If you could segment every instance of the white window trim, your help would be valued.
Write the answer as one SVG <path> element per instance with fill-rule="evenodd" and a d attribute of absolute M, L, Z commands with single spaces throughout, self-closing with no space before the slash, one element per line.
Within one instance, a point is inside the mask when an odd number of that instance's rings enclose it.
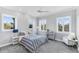
<path fill-rule="evenodd" d="M 40 19 L 39 22 L 39 31 L 44 32 L 46 32 L 46 30 L 41 30 L 41 26 L 42 22 L 40 21 L 45 20 L 47 24 L 47 22 L 46 19 Z M 43 26 L 45 24 L 44 22 Z M 40 25 L 40 23 L 41 23 L 41 24 Z M 46 26 L 47 28 L 47 25 Z M 44 28 L 43 27 L 43 29 L 44 29 Z"/>
<path fill-rule="evenodd" d="M 2 14 L 2 31 L 12 31 L 14 29 L 4 29 L 3 17 L 6 16 L 8 16 L 15 17 L 15 29 L 17 29 L 17 21 L 16 17 L 12 15 L 4 14 Z"/>
<path fill-rule="evenodd" d="M 57 23 L 56 22 L 57 26 L 56 25 L 57 29 L 57 32 L 60 33 L 70 33 L 71 31 L 71 26 L 72 22 L 71 19 L 72 21 L 71 16 L 60 16 L 63 17 L 70 17 L 69 29 L 69 32 L 64 31 L 64 29 L 63 27 L 62 31 L 58 31 L 58 19 L 57 18 L 61 18 L 59 17 L 56 18 Z M 62 26 L 64 27 L 64 25 Z"/>

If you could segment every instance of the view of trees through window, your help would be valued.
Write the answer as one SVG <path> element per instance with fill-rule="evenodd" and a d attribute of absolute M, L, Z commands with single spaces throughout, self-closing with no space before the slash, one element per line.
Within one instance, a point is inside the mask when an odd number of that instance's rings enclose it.
<path fill-rule="evenodd" d="M 6 30 L 15 29 L 15 18 L 10 16 L 3 16 L 2 20 L 3 22 L 3 29 Z"/>
<path fill-rule="evenodd" d="M 40 31 L 45 31 L 46 29 L 46 20 L 39 20 L 39 27 Z"/>
<path fill-rule="evenodd" d="M 58 30 L 58 31 L 63 32 L 69 32 L 70 26 L 70 24 L 71 20 L 70 22 L 71 18 L 68 16 L 64 17 L 61 17 L 57 18 Z"/>

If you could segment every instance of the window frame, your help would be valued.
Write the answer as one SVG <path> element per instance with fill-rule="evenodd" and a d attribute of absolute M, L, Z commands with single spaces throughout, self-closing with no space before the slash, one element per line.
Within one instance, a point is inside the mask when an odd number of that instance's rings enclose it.
<path fill-rule="evenodd" d="M 13 29 L 4 29 L 4 22 L 3 17 L 6 16 L 15 17 L 15 29 L 17 29 L 17 20 L 15 16 L 7 14 L 2 14 L 2 19 L 1 17 L 2 21 L 2 31 L 13 31 Z"/>
<path fill-rule="evenodd" d="M 45 29 L 45 25 L 47 30 L 47 25 L 45 24 L 46 22 L 46 19 L 43 19 L 39 20 L 39 31 L 45 32 L 46 30 Z M 43 26 L 43 30 L 42 31 L 41 26 Z M 45 22 L 43 22 L 44 20 Z"/>
<path fill-rule="evenodd" d="M 57 24 L 57 32 L 62 33 L 70 33 L 71 31 L 71 22 L 72 24 L 71 19 L 72 21 L 71 16 L 60 16 L 62 17 L 58 17 L 56 18 Z M 63 18 L 64 20 L 65 17 L 69 17 L 69 31 L 64 31 L 64 23 L 62 27 L 62 31 L 59 31 L 58 28 L 58 18 Z"/>

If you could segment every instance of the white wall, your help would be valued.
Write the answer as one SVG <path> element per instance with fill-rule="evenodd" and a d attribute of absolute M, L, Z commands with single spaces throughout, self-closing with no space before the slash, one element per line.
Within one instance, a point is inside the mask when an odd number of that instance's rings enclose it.
<path fill-rule="evenodd" d="M 36 19 L 34 18 L 30 18 L 28 21 L 28 28 L 30 23 L 31 24 L 33 25 L 32 32 L 32 33 L 36 33 L 36 27 L 37 27 L 36 23 Z M 28 30 L 30 31 L 29 27 Z"/>
<path fill-rule="evenodd" d="M 11 15 L 18 17 L 17 18 L 17 23 L 18 21 L 17 25 L 18 23 L 18 29 L 21 31 L 27 31 L 28 29 L 29 23 L 32 23 L 33 25 L 33 31 L 35 34 L 36 30 L 36 24 L 37 26 L 36 21 L 36 19 L 32 17 L 29 16 L 29 15 L 17 12 L 11 10 L 0 8 L 0 29 L 1 29 L 2 24 L 1 23 L 1 14 L 5 13 Z M 61 16 L 71 16 L 72 18 L 72 32 L 75 32 L 76 30 L 76 24 L 75 26 L 76 22 L 75 20 L 76 20 L 74 16 L 76 16 L 74 14 L 74 10 L 66 10 L 68 11 L 65 10 L 59 13 L 53 14 L 48 16 L 40 17 L 46 19 L 47 21 L 47 28 L 53 31 L 56 31 L 56 17 Z M 10 41 L 12 39 L 10 39 L 13 34 L 11 31 L 7 32 L 3 32 L 0 30 L 0 45 L 6 43 Z"/>
<path fill-rule="evenodd" d="M 3 14 L 7 14 L 11 15 L 16 16 L 17 20 L 17 28 L 21 31 L 26 31 L 28 27 L 28 21 L 30 18 L 31 17 L 26 14 L 20 13 L 21 12 L 16 12 L 11 10 L 0 8 L 0 45 L 5 44 L 11 41 L 11 36 L 14 34 L 10 31 L 6 31 L 6 32 L 1 31 L 1 26 L 2 26 L 1 22 L 2 24 L 1 20 L 2 22 L 1 15 Z"/>
<path fill-rule="evenodd" d="M 75 15 L 76 17 L 75 12 L 75 8 L 74 10 L 72 9 L 67 9 L 69 10 L 64 10 L 61 12 L 54 14 L 48 15 L 50 16 L 44 16 L 40 18 L 44 18 L 47 19 L 47 28 L 53 31 L 57 31 L 57 22 L 56 18 L 58 17 L 67 16 L 71 16 L 71 32 L 75 33 L 76 32 L 76 28 L 75 30 L 76 26 L 75 23 L 76 25 L 76 20 Z"/>
<path fill-rule="evenodd" d="M 57 17 L 70 16 L 71 16 L 71 32 L 75 33 L 76 35 L 76 14 L 75 16 L 76 12 L 75 9 L 67 9 L 69 10 L 64 10 L 61 12 L 54 14 L 49 15 L 47 16 L 43 16 L 39 18 L 42 19 L 42 18 L 47 20 L 47 29 L 51 30 L 52 31 L 57 32 Z M 59 33 L 60 34 L 55 36 L 58 37 L 56 39 L 60 41 L 62 41 L 61 36 L 62 38 L 62 34 L 64 35 L 63 36 L 69 33 L 63 33 L 61 34 Z"/>

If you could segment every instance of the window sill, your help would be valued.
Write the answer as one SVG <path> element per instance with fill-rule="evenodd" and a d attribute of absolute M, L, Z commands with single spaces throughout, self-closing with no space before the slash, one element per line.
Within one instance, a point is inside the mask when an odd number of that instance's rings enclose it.
<path fill-rule="evenodd" d="M 13 29 L 9 30 L 1 30 L 5 32 L 8 31 L 13 31 Z"/>
<path fill-rule="evenodd" d="M 72 33 L 70 32 L 60 32 L 56 31 L 59 33 Z"/>

